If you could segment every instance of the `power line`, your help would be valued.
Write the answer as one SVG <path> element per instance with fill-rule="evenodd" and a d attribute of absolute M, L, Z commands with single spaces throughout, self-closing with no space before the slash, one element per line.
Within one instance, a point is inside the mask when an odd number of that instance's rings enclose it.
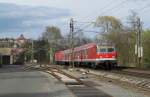
<path fill-rule="evenodd" d="M 100 15 L 104 14 L 117 8 L 119 7 L 117 6 L 120 6 L 126 2 L 127 2 L 127 0 L 123 0 L 123 1 L 119 3 L 113 7 L 105 10 L 106 11 L 102 11 Z M 95 23 L 92 21 L 95 21 L 95 19 L 90 22 L 81 22 L 84 23 Z M 109 3 L 111 4 L 115 1 L 111 0 L 114 1 Z M 103 10 L 105 8 L 104 6 Z M 106 7 L 107 7 L 107 6 L 106 5 Z"/>
<path fill-rule="evenodd" d="M 100 33 L 98 31 L 88 30 L 84 30 L 84 32 L 89 32 Z"/>
<path fill-rule="evenodd" d="M 146 2 L 147 4 L 141 8 L 137 9 L 138 10 L 142 13 L 147 11 L 143 11 L 150 6 L 150 2 Z M 121 17 L 119 18 L 124 19 L 126 17 Z"/>
<path fill-rule="evenodd" d="M 113 3 L 115 1 L 113 0 L 112 1 L 103 7 L 99 9 L 103 9 L 107 7 Z M 91 14 L 95 13 L 94 14 L 98 12 L 96 11 Z M 86 16 L 86 17 L 90 17 L 88 16 L 90 15 Z"/>
<path fill-rule="evenodd" d="M 120 6 L 129 0 L 123 0 L 123 1 L 121 1 L 120 3 L 117 4 L 114 7 L 107 9 L 101 12 L 101 14 L 100 15 L 110 12 L 112 13 L 114 9 L 119 9 L 119 11 L 122 6 Z M 141 9 L 144 9 L 146 8 L 149 7 L 150 4 L 148 4 Z M 82 23 L 90 23 L 90 22 L 82 22 Z M 118 7 L 119 6 L 119 7 Z M 91 23 L 92 23 L 92 22 Z M 85 27 L 86 28 L 86 27 Z M 83 31 L 83 30 L 82 31 Z"/>
<path fill-rule="evenodd" d="M 129 0 L 123 0 L 123 1 L 117 4 L 111 8 L 107 9 L 103 11 L 98 15 L 101 15 L 107 13 L 110 11 L 113 11 L 115 9 L 119 9 L 118 6 L 120 6 Z M 100 9 L 103 9 L 107 7 L 109 7 L 107 6 L 111 4 L 115 1 L 113 0 L 108 4 L 108 5 Z M 92 21 L 95 21 L 95 19 L 92 20 L 88 22 L 79 22 L 82 23 L 95 23 Z M 96 13 L 96 12 L 95 11 L 95 13 Z"/>
<path fill-rule="evenodd" d="M 145 2 L 149 4 L 145 4 L 147 5 L 143 7 L 136 10 L 141 10 L 142 11 L 146 9 L 146 8 L 150 6 L 150 2 Z M 132 10 L 132 9 L 131 8 L 131 10 Z"/>
<path fill-rule="evenodd" d="M 145 9 L 149 7 L 150 7 L 150 3 L 147 3 L 149 4 L 145 4 L 147 5 L 142 8 L 139 9 L 143 12 L 140 13 L 143 13 L 147 11 Z M 148 11 L 149 11 L 149 10 L 148 9 Z"/>
<path fill-rule="evenodd" d="M 109 14 L 111 14 L 114 10 L 115 9 L 119 9 L 119 11 L 122 6 L 120 6 L 129 0 L 123 0 L 123 1 L 119 3 L 112 8 L 107 9 L 104 11 L 102 11 L 100 15 L 110 12 Z M 150 7 L 150 3 L 146 2 L 149 4 L 145 4 L 147 5 L 143 7 L 138 10 L 140 10 L 144 12 L 141 13 L 148 11 L 150 10 L 148 10 L 144 11 L 145 9 L 149 7 Z M 122 16 L 121 18 L 123 18 Z M 118 6 L 119 6 L 119 7 L 118 8 Z"/>
<path fill-rule="evenodd" d="M 107 5 L 106 7 L 105 5 L 105 7 L 100 9 L 103 9 L 103 10 L 99 15 L 99 16 L 109 12 L 109 11 L 113 11 L 115 9 L 119 9 L 118 6 L 120 6 L 129 0 L 124 0 L 114 6 L 110 8 L 109 9 Z M 104 8 L 106 8 L 107 7 L 108 8 L 108 9 L 105 10 Z M 109 3 L 111 4 L 115 1 L 111 2 Z M 95 13 L 96 13 L 96 12 L 95 11 Z"/>
<path fill-rule="evenodd" d="M 106 11 L 101 13 L 100 15 L 104 14 L 110 11 L 112 11 L 117 8 L 119 11 L 118 6 L 120 6 L 126 2 L 127 2 L 127 0 L 123 0 L 123 1 L 119 3 L 112 8 L 107 9 Z"/>
<path fill-rule="evenodd" d="M 90 23 L 88 24 L 76 31 L 77 32 L 82 31 L 93 24 L 94 23 Z"/>

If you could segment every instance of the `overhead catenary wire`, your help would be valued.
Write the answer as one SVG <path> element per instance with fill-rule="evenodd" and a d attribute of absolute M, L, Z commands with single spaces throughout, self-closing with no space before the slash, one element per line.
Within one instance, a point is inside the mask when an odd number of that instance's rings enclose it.
<path fill-rule="evenodd" d="M 100 7 L 101 10 L 104 9 L 110 5 L 115 1 L 113 0 L 110 1 L 110 2 L 101 8 Z M 92 12 L 92 14 L 95 13 L 93 14 L 97 13 L 97 11 L 93 11 L 95 12 Z M 84 18 L 89 17 L 89 15 L 88 15 Z M 107 1 L 108 1 L 109 0 L 107 0 Z"/>
<path fill-rule="evenodd" d="M 124 0 L 115 5 L 114 7 L 107 9 L 103 11 L 99 15 L 102 15 L 108 13 L 111 14 L 114 11 L 114 9 L 118 9 L 117 11 L 119 11 L 121 6 L 122 7 L 123 4 L 126 3 L 128 0 Z M 147 2 L 148 4 L 146 4 L 146 6 L 144 6 L 145 7 L 139 8 L 139 11 L 141 9 L 141 11 L 142 13 L 146 11 L 144 11 L 147 8 L 150 6 L 150 3 Z M 121 20 L 123 17 L 121 17 Z M 111 2 L 110 3 L 111 4 Z M 115 12 L 116 12 L 116 11 Z M 143 12 L 142 12 L 143 11 Z"/>
<path fill-rule="evenodd" d="M 144 3 L 146 3 L 146 5 L 140 8 L 136 9 L 136 10 L 140 11 L 137 13 L 141 12 L 139 13 L 141 14 L 145 12 L 150 10 L 144 10 L 150 7 L 150 2 L 149 1 Z M 123 18 L 122 16 L 121 18 Z"/>
<path fill-rule="evenodd" d="M 81 28 L 74 32 L 78 32 L 82 31 L 93 24 L 94 23 L 90 23 Z"/>
<path fill-rule="evenodd" d="M 118 9 L 118 6 L 120 6 L 129 0 L 124 0 L 120 2 L 111 8 L 105 10 L 100 13 L 99 16 L 103 14 L 108 13 L 110 11 L 115 10 L 113 9 Z M 91 22 L 92 23 L 96 20 L 94 19 L 92 19 Z M 81 22 L 84 23 L 89 23 L 89 21 L 87 22 Z M 115 2 L 113 0 L 111 1 Z M 109 3 L 112 4 L 112 2 Z M 103 10 L 105 8 L 104 6 Z M 106 7 L 107 7 L 107 6 L 106 5 Z"/>
<path fill-rule="evenodd" d="M 144 6 L 145 7 L 140 8 L 142 14 L 143 13 L 147 11 L 150 11 L 148 10 L 144 10 L 149 7 L 150 7 L 150 2 L 148 3 Z"/>
<path fill-rule="evenodd" d="M 108 9 L 100 14 L 100 15 L 108 13 L 111 11 L 113 11 L 115 9 L 121 10 L 119 9 L 118 8 L 126 2 L 129 0 L 123 0 L 123 1 L 117 4 L 113 7 Z"/>
<path fill-rule="evenodd" d="M 109 10 L 112 11 L 112 10 L 117 8 L 118 9 L 117 7 L 123 5 L 121 4 L 125 4 L 123 3 L 127 1 L 128 0 L 124 0 L 122 1 L 111 8 L 107 9 L 103 11 L 102 11 L 100 15 L 104 14 L 105 13 L 109 12 Z M 95 19 L 92 19 L 92 20 L 85 22 L 79 22 L 78 20 L 78 23 L 84 23 L 82 24 L 87 23 L 95 23 Z M 107 7 L 109 7 L 107 6 L 111 4 L 115 1 L 113 0 L 108 4 L 108 5 L 100 9 L 103 9 Z M 96 12 L 95 11 L 95 13 L 96 13 Z M 77 22 L 77 21 L 76 20 L 76 22 Z"/>
<path fill-rule="evenodd" d="M 111 12 L 115 9 L 121 10 L 117 7 L 120 6 L 129 0 L 122 0 L 122 1 L 118 3 L 112 7 L 108 7 L 108 5 L 103 8 L 100 9 L 101 11 L 102 12 L 98 15 L 100 16 L 104 14 L 109 13 L 111 10 Z M 112 3 L 111 1 L 109 5 L 113 3 L 114 1 L 115 0 L 111 0 L 113 1 Z M 95 19 L 90 20 L 93 21 L 95 21 Z M 104 9 L 107 8 L 109 9 Z M 97 13 L 96 11 L 95 13 Z M 88 15 L 88 17 L 89 17 L 89 16 Z"/>
<path fill-rule="evenodd" d="M 119 11 L 123 4 L 127 2 L 129 0 L 124 0 L 120 2 L 115 5 L 111 8 L 109 8 L 101 12 L 100 15 L 102 15 L 108 13 L 110 14 L 111 13 L 116 9 Z M 93 23 L 95 22 L 92 22 L 96 20 L 90 20 L 92 21 L 82 22 L 78 21 L 78 23 L 84 23 L 82 24 L 86 23 L 84 24 L 89 23 L 91 23 L 89 22 Z M 147 5 L 139 9 L 144 10 L 149 7 L 150 4 L 148 3 L 149 4 L 145 4 Z M 118 19 L 123 19 L 125 17 L 122 17 Z M 86 28 L 85 26 L 84 30 Z M 112 1 L 113 1 L 114 0 L 112 0 Z M 80 30 L 79 29 L 79 31 L 80 31 Z M 83 31 L 83 30 L 82 29 L 82 31 Z"/>

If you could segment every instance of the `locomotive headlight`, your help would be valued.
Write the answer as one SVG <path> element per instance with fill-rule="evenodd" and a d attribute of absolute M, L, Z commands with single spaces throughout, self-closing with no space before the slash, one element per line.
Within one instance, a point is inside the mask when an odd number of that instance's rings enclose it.
<path fill-rule="evenodd" d="M 112 58 L 115 58 L 115 56 L 112 56 Z"/>

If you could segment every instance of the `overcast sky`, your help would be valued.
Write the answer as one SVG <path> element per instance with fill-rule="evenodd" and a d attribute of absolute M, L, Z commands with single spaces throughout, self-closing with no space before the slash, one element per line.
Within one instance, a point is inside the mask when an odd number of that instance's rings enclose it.
<path fill-rule="evenodd" d="M 150 26 L 150 18 L 149 20 L 150 12 L 150 1 L 148 0 L 0 0 L 0 37 L 16 37 L 20 35 L 18 34 L 23 34 L 27 37 L 34 38 L 38 38 L 44 30 L 45 26 L 52 25 L 60 27 L 63 34 L 67 33 L 69 30 L 69 26 L 68 24 L 71 17 L 78 21 L 91 21 L 95 20 L 96 17 L 100 15 L 110 15 L 115 16 L 120 19 L 123 23 L 126 23 L 127 21 L 126 17 L 129 16 L 131 10 L 137 11 L 142 20 L 144 24 L 144 28 L 149 28 Z"/>

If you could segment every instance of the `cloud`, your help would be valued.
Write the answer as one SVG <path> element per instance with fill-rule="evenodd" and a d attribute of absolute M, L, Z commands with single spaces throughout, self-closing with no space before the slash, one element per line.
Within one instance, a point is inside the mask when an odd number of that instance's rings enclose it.
<path fill-rule="evenodd" d="M 34 31 L 34 30 L 36 31 L 43 28 L 44 27 L 48 25 L 49 25 L 51 20 L 61 19 L 67 17 L 71 15 L 70 11 L 66 9 L 55 8 L 51 7 L 33 6 L 18 5 L 9 3 L 0 3 L 0 30 L 1 28 L 0 33 L 9 32 L 19 32 Z"/>

